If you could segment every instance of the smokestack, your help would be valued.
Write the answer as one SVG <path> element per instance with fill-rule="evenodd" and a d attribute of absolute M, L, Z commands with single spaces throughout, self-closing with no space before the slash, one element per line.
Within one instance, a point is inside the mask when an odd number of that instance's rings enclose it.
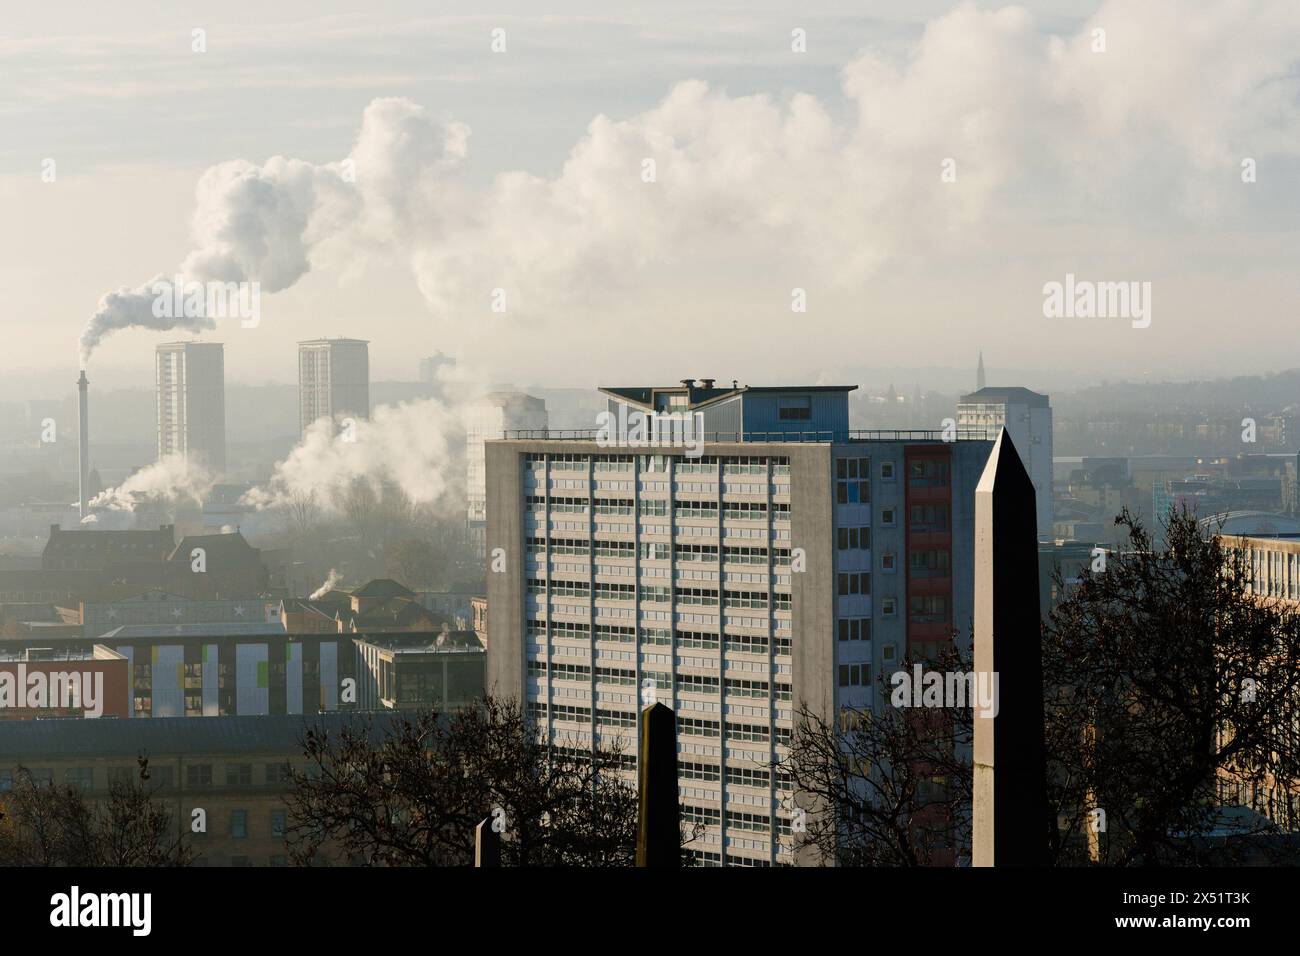
<path fill-rule="evenodd" d="M 83 368 L 77 383 L 79 394 L 79 443 L 78 454 L 79 476 L 79 515 L 84 519 L 88 512 L 88 479 L 89 465 L 88 442 L 88 395 L 87 391 L 88 381 Z"/>

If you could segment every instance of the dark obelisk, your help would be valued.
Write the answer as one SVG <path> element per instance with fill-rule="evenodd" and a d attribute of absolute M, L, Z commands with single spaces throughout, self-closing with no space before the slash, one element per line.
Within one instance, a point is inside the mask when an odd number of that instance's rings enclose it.
<path fill-rule="evenodd" d="M 499 833 L 493 829 L 494 817 L 490 815 L 482 820 L 475 828 L 475 867 L 501 867 L 501 838 Z"/>
<path fill-rule="evenodd" d="M 639 789 L 636 867 L 679 867 L 681 863 L 681 838 L 679 816 L 677 749 L 674 712 L 660 702 L 642 710 L 639 756 Z"/>
<path fill-rule="evenodd" d="M 977 674 L 996 673 L 998 706 L 995 717 L 974 716 L 973 866 L 1030 866 L 1047 865 L 1051 817 L 1047 801 L 1035 490 L 1007 431 L 1002 429 L 976 489 L 975 530 L 974 665 Z"/>

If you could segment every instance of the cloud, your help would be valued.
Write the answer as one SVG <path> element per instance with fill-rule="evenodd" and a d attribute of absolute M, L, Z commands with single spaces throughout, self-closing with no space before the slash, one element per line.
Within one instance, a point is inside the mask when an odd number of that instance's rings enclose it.
<path fill-rule="evenodd" d="M 483 186 L 465 174 L 472 157 L 469 128 L 404 99 L 376 99 L 366 109 L 347 160 L 323 165 L 276 157 L 259 167 L 240 160 L 213 167 L 199 181 L 192 229 L 195 243 L 180 272 L 199 280 L 260 281 L 267 294 L 290 288 L 331 250 L 407 261 L 427 305 L 458 334 L 479 337 L 495 289 L 505 291 L 506 320 L 534 324 L 600 308 L 614 297 L 630 300 L 703 288 L 717 295 L 769 281 L 857 290 L 888 267 L 995 244 L 1011 228 L 1065 219 L 1114 225 L 1195 224 L 1245 206 L 1238 171 L 1242 157 L 1294 157 L 1300 149 L 1300 8 L 1289 2 L 1228 2 L 1208 9 L 1159 0 L 1143 4 L 1107 3 L 1070 36 L 1051 35 L 1027 9 L 962 6 L 929 22 L 905 57 L 868 48 L 842 70 L 843 103 L 800 94 L 735 96 L 694 79 L 678 83 L 654 108 L 626 119 L 596 116 L 553 178 L 519 170 L 501 173 Z M 81 340 L 87 355 L 110 331 L 132 325 L 161 328 L 148 312 L 147 286 L 106 295 Z M 211 320 L 192 318 L 180 327 L 201 331 Z M 1095 49 L 1097 30 L 1105 31 L 1105 52 Z M 948 159 L 956 181 L 940 178 Z"/>

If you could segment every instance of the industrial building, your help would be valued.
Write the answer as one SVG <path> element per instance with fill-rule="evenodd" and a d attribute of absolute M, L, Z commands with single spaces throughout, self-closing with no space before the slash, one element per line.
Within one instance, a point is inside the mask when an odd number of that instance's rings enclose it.
<path fill-rule="evenodd" d="M 105 799 L 113 782 L 136 782 L 139 774 L 138 756 L 147 756 L 151 797 L 167 808 L 178 833 L 194 854 L 194 866 L 288 866 L 286 835 L 289 824 L 284 798 L 292 788 L 292 772 L 307 772 L 302 747 L 303 734 L 313 726 L 334 735 L 351 723 L 364 727 L 359 716 L 335 713 L 306 716 L 212 717 L 205 720 L 166 718 L 147 721 L 99 720 L 0 721 L 0 794 L 11 789 L 20 768 L 29 772 L 38 784 L 54 782 L 75 786 L 92 801 Z M 378 743 L 389 727 L 381 716 L 370 724 L 371 739 Z M 194 833 L 195 810 L 202 810 L 203 830 Z"/>

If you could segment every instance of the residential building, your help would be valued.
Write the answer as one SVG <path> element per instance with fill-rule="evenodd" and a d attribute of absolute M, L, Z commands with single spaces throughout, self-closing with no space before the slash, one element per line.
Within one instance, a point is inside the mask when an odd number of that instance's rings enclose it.
<path fill-rule="evenodd" d="M 368 419 L 370 411 L 368 341 L 340 338 L 299 342 L 299 405 L 300 433 L 305 433 L 308 427 L 322 417 L 338 422 L 344 418 Z"/>
<path fill-rule="evenodd" d="M 622 739 L 626 754 L 634 754 L 642 705 L 650 695 L 676 710 L 684 822 L 705 824 L 704 836 L 691 847 L 699 863 L 763 866 L 794 863 L 789 779 L 771 769 L 785 757 L 797 706 L 834 721 L 842 708 L 877 709 L 876 678 L 907 655 L 930 656 L 973 624 L 974 490 L 993 445 L 983 435 L 944 442 L 940 432 L 867 433 L 848 430 L 847 386 L 792 388 L 716 387 L 708 380 L 666 388 L 604 389 L 614 414 L 668 410 L 699 416 L 704 442 L 700 447 L 614 447 L 593 435 L 519 437 L 487 442 L 487 546 L 505 561 L 502 571 L 488 574 L 489 692 L 520 699 L 553 745 L 586 748 L 595 740 Z"/>
<path fill-rule="evenodd" d="M 956 423 L 958 430 L 983 429 L 994 433 L 1005 427 L 1026 468 L 1035 489 L 1039 539 L 1051 540 L 1053 536 L 1052 465 L 1052 414 L 1048 396 L 1020 387 L 998 387 L 990 386 L 962 396 L 959 400 Z"/>
<path fill-rule="evenodd" d="M 226 463 L 224 368 L 224 351 L 221 343 L 171 342 L 156 347 L 156 390 L 157 456 L 181 455 L 217 474 L 224 472 Z"/>
<path fill-rule="evenodd" d="M 485 558 L 486 509 L 484 441 L 503 438 L 507 432 L 526 430 L 544 430 L 549 426 L 545 401 L 518 392 L 496 391 L 486 395 L 471 406 L 465 415 L 466 441 L 467 495 L 468 499 L 467 528 L 472 549 L 479 558 Z"/>

